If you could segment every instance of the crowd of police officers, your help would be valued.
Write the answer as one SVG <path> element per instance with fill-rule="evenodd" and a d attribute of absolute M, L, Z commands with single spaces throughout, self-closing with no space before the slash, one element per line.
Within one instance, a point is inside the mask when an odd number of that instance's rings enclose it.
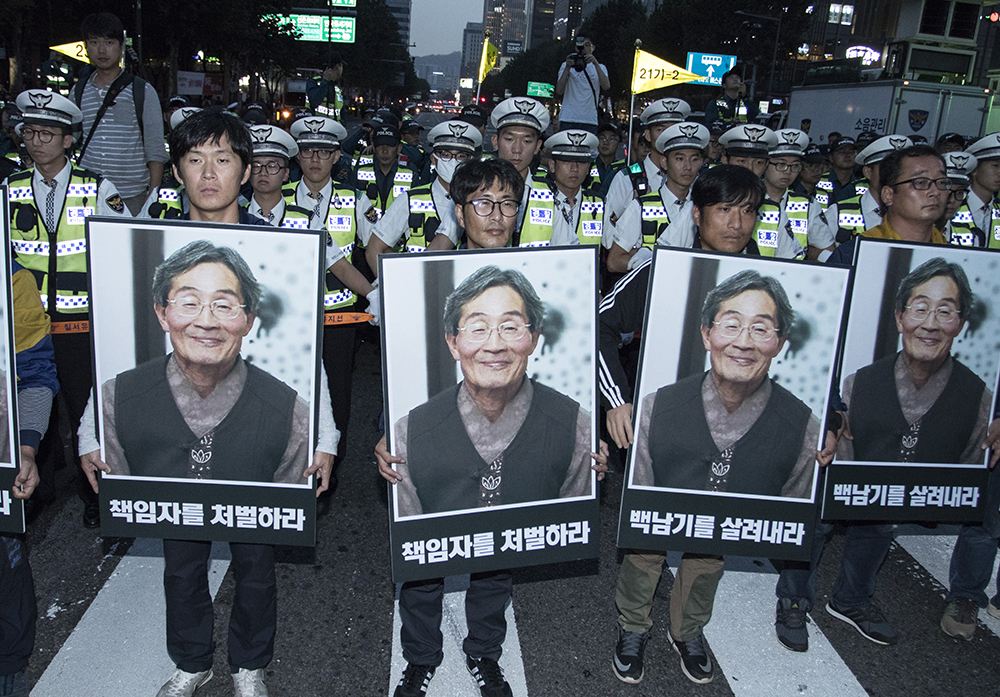
<path fill-rule="evenodd" d="M 474 103 L 429 130 L 394 107 L 365 110 L 361 125 L 352 134 L 343 126 L 342 61 L 337 55 L 309 87 L 309 108 L 299 109 L 286 130 L 259 105 L 236 109 L 254 139 L 251 175 L 240 196 L 246 211 L 276 227 L 323 229 L 327 234 L 324 346 L 323 356 L 338 429 L 347 433 L 355 335 L 364 322 L 379 323 L 378 258 L 382 253 L 461 249 L 466 241 L 448 190 L 457 169 L 470 160 L 493 157 L 508 161 L 525 181 L 511 247 L 590 245 L 601 248 L 602 285 L 606 294 L 621 276 L 641 266 L 657 245 L 736 252 L 787 259 L 828 261 L 846 243 L 883 223 L 879 165 L 890 153 L 912 147 L 917 139 L 895 134 L 830 134 L 822 146 L 809 133 L 793 128 L 774 130 L 761 123 L 734 73 L 724 76 L 722 94 L 708 105 L 703 123 L 693 119 L 691 105 L 671 95 L 653 100 L 626 124 L 603 123 L 594 130 L 560 130 L 545 104 L 523 95 L 502 100 L 489 111 Z M 56 254 L 64 245 L 82 243 L 82 219 L 94 212 L 127 215 L 106 177 L 73 167 L 64 181 L 46 177 L 54 196 L 40 196 L 30 185 L 36 162 L 52 163 L 51 141 L 37 124 L 54 126 L 57 146 L 64 137 L 67 155 L 80 146 L 83 113 L 61 82 L 46 89 L 28 89 L 4 107 L 0 173 L 19 212 L 10 222 L 15 259 L 34 271 L 43 300 L 73 296 L 81 309 L 74 317 L 86 333 L 86 285 L 60 288 L 61 279 L 75 279 L 85 254 Z M 946 203 L 929 241 L 979 248 L 1000 248 L 1000 133 L 969 138 L 951 132 L 929 145 L 946 159 L 947 173 Z M 760 178 L 766 193 L 749 238 L 731 249 L 700 232 L 689 194 L 697 178 L 718 165 L 744 167 Z M 161 183 L 150 188 L 138 218 L 182 219 L 188 204 L 183 187 L 166 172 Z M 615 673 L 627 683 L 642 680 L 642 639 L 621 636 L 615 657 Z M 167 132 L 199 110 L 178 96 L 164 101 L 163 118 Z M 682 659 L 688 678 L 707 683 L 703 651 Z M 47 238 L 51 243 L 43 260 L 18 243 Z M 971 637 L 968 617 L 948 626 Z M 785 609 L 785 621 L 803 624 L 804 614 Z M 79 198 L 92 187 L 97 206 Z M 418 685 L 396 694 L 424 695 Z M 345 453 L 346 437 L 340 439 L 339 458 Z"/>

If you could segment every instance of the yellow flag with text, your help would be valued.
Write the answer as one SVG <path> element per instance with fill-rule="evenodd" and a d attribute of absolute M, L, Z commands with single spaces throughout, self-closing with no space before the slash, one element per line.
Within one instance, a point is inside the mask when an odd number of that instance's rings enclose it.
<path fill-rule="evenodd" d="M 702 77 L 661 59 L 650 53 L 640 50 L 636 50 L 631 87 L 631 93 L 636 94 L 673 85 L 702 79 Z"/>
<path fill-rule="evenodd" d="M 479 82 L 481 83 L 487 74 L 493 69 L 496 64 L 498 56 L 498 48 L 490 42 L 488 35 L 484 38 L 484 45 L 481 60 L 479 74 Z"/>
<path fill-rule="evenodd" d="M 78 60 L 89 63 L 86 47 L 83 41 L 54 46 L 49 46 L 50 50 L 58 52 Z"/>

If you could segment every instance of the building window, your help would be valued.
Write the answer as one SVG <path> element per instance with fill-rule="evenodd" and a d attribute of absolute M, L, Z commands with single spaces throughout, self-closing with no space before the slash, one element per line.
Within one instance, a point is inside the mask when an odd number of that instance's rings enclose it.
<path fill-rule="evenodd" d="M 853 23 L 854 5 L 844 5 L 831 3 L 829 7 L 829 18 L 828 23 L 833 24 L 840 24 L 849 26 Z"/>

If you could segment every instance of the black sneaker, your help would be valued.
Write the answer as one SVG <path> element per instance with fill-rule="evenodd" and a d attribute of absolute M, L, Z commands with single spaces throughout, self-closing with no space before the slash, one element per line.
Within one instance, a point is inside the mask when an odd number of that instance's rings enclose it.
<path fill-rule="evenodd" d="M 436 666 L 430 666 L 408 663 L 405 669 L 401 679 L 393 693 L 393 697 L 423 697 L 426 693 L 427 687 L 436 670 Z"/>
<path fill-rule="evenodd" d="M 482 697 L 512 697 L 512 692 L 510 686 L 504 678 L 503 673 L 497 661 L 489 658 L 473 658 L 467 654 L 467 668 L 478 684 Z"/>
<path fill-rule="evenodd" d="M 807 624 L 809 620 L 805 610 L 806 600 L 801 598 L 779 598 L 777 603 L 775 627 L 778 640 L 787 649 L 798 652 L 806 652 L 808 648 L 808 633 Z"/>
<path fill-rule="evenodd" d="M 698 684 L 707 684 L 713 680 L 713 664 L 705 648 L 703 633 L 688 641 L 679 641 L 670 636 L 671 644 L 680 656 L 680 664 L 683 672 L 690 680 Z"/>
<path fill-rule="evenodd" d="M 649 637 L 648 632 L 641 634 L 627 631 L 617 626 L 618 637 L 613 662 L 613 669 L 617 677 L 624 682 L 632 684 L 639 683 L 642 679 L 644 674 L 643 661 L 644 648 Z"/>
<path fill-rule="evenodd" d="M 832 599 L 826 605 L 827 612 L 834 617 L 843 621 L 852 626 L 865 638 L 880 645 L 893 645 L 897 643 L 897 636 L 894 629 L 875 606 L 870 604 L 866 606 L 857 608 L 837 608 Z"/>

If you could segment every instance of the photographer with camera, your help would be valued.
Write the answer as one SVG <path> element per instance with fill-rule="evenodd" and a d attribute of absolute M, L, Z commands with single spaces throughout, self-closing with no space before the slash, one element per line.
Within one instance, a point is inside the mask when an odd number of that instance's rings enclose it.
<path fill-rule="evenodd" d="M 555 89 L 556 94 L 563 97 L 559 121 L 560 130 L 576 129 L 588 131 L 596 135 L 598 120 L 598 105 L 601 90 L 610 90 L 610 83 L 606 67 L 593 56 L 594 44 L 588 37 L 577 36 L 576 41 L 576 52 L 569 55 L 562 66 Z"/>
<path fill-rule="evenodd" d="M 721 84 L 722 93 L 719 97 L 708 104 L 705 110 L 705 123 L 711 123 L 715 121 L 722 121 L 726 128 L 743 123 L 754 123 L 758 115 L 758 109 L 755 103 L 748 97 L 746 85 L 741 75 L 735 67 L 723 75 Z"/>

